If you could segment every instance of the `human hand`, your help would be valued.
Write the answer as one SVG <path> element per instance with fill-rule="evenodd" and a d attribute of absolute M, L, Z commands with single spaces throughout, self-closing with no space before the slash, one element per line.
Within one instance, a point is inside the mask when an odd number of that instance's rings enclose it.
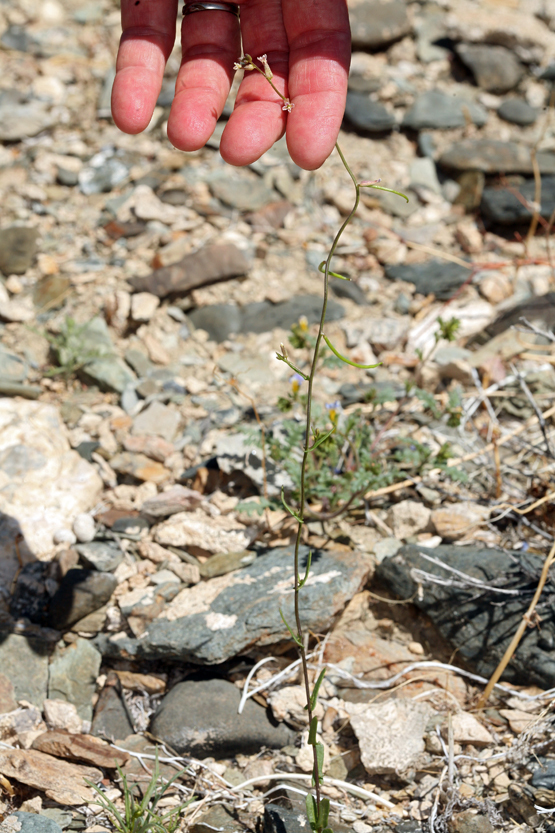
<path fill-rule="evenodd" d="M 220 150 L 222 157 L 232 165 L 247 165 L 256 160 L 286 132 L 288 149 L 294 162 L 306 169 L 318 168 L 332 152 L 344 113 L 350 57 L 350 33 L 346 0 L 237 0 L 241 14 L 240 26 L 235 16 L 226 11 L 210 10 L 195 12 L 184 17 L 182 31 L 182 60 L 168 123 L 168 137 L 174 146 L 187 152 L 203 147 L 212 134 L 223 109 L 234 75 L 233 65 L 240 57 L 242 40 L 244 52 L 254 57 L 267 54 L 276 87 L 294 105 L 291 112 L 284 111 L 282 101 L 263 76 L 256 72 L 246 72 L 237 95 L 235 107 L 222 135 Z M 112 97 L 112 110 L 115 123 L 123 132 L 137 134 L 147 127 L 161 89 L 164 68 L 174 46 L 178 0 L 121 0 L 123 34 L 118 53 Z"/>

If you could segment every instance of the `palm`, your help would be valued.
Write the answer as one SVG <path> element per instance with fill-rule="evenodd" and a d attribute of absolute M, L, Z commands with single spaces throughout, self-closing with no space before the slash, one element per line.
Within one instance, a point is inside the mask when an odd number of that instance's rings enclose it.
<path fill-rule="evenodd" d="M 237 96 L 235 109 L 224 131 L 221 142 L 221 154 L 230 164 L 243 165 L 253 162 L 286 132 L 288 146 L 292 159 L 303 168 L 313 169 L 322 164 L 333 148 L 344 112 L 350 51 L 349 27 L 346 0 L 238 0 L 241 8 L 241 28 L 234 16 L 224 11 L 199 11 L 184 18 L 182 36 L 183 56 L 168 124 L 168 137 L 177 148 L 188 151 L 199 149 L 208 140 L 223 109 L 233 78 L 233 65 L 241 51 L 241 38 L 244 51 L 254 56 L 266 54 L 274 74 L 274 85 L 295 104 L 291 114 L 282 109 L 283 103 L 259 73 L 246 73 Z M 112 96 L 114 122 L 125 132 L 138 133 L 148 125 L 161 87 L 164 67 L 174 44 L 177 9 L 177 0 L 121 0 L 123 32 L 117 59 L 117 71 Z"/>

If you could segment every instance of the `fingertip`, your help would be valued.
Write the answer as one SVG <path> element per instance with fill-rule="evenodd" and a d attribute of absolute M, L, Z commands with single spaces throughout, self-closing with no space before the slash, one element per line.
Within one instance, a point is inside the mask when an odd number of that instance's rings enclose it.
<path fill-rule="evenodd" d="M 146 129 L 151 119 L 161 86 L 152 76 L 151 72 L 143 68 L 134 68 L 131 74 L 127 69 L 117 73 L 112 87 L 111 102 L 112 116 L 117 127 L 124 132 L 130 134 L 137 134 Z"/>

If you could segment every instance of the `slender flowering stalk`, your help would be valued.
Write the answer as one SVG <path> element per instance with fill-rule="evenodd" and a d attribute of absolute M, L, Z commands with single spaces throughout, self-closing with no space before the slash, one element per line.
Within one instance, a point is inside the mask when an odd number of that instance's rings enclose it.
<path fill-rule="evenodd" d="M 265 54 L 256 59 L 263 64 L 263 70 L 255 64 L 253 58 L 248 54 L 244 54 L 238 61 L 234 63 L 233 68 L 237 71 L 242 69 L 248 71 L 255 71 L 264 76 L 272 88 L 283 102 L 282 110 L 291 112 L 295 104 L 278 90 L 272 80 L 274 76 L 268 62 L 267 55 Z"/>

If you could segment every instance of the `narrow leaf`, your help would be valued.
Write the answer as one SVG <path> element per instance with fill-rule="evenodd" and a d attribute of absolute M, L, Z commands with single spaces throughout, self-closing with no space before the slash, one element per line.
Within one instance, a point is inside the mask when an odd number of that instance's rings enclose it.
<path fill-rule="evenodd" d="M 351 281 L 351 279 L 340 274 L 328 270 L 328 275 L 343 280 L 347 281 Z M 319 265 L 318 270 L 323 274 L 325 274 L 326 261 L 324 261 Z"/>
<path fill-rule="evenodd" d="M 327 827 L 330 809 L 330 802 L 328 798 L 323 798 L 320 802 L 320 812 L 319 812 L 317 825 L 319 830 Z"/>
<path fill-rule="evenodd" d="M 298 589 L 301 589 L 305 584 L 308 578 L 310 570 L 312 557 L 312 551 L 309 551 L 307 560 L 307 564 L 304 577 L 301 581 L 300 577 L 299 575 L 298 585 Z"/>
<path fill-rule="evenodd" d="M 287 365 L 295 372 L 299 374 L 305 381 L 309 381 L 309 377 L 304 373 L 296 366 L 286 358 L 280 354 L 276 352 L 276 358 L 281 361 L 282 361 Z"/>
<path fill-rule="evenodd" d="M 299 647 L 302 643 L 298 636 L 293 631 L 287 622 L 281 609 L 281 607 L 279 610 L 281 618 L 290 634 L 292 638 Z"/>
<path fill-rule="evenodd" d="M 326 672 L 326 668 L 323 668 L 314 686 L 310 699 L 311 706 L 311 710 L 314 711 L 316 707 L 319 690 L 323 680 Z"/>
<path fill-rule="evenodd" d="M 312 829 L 316 829 L 317 819 L 317 809 L 316 800 L 314 796 L 309 793 L 306 797 L 306 811 L 309 823 Z"/>
<path fill-rule="evenodd" d="M 308 745 L 316 746 L 317 742 L 317 731 L 318 719 L 314 716 L 311 721 L 310 726 L 308 740 Z"/>
<path fill-rule="evenodd" d="M 299 517 L 290 507 L 285 500 L 284 495 L 284 488 L 282 485 L 281 492 L 281 500 L 284 507 L 289 514 L 297 520 L 299 524 L 303 524 L 304 520 Z"/>
<path fill-rule="evenodd" d="M 340 359 L 345 363 L 351 366 L 361 369 L 371 369 L 379 366 L 381 363 L 366 365 L 359 364 L 352 361 L 340 354 L 325 335 L 323 335 L 324 340 L 331 351 Z"/>
<path fill-rule="evenodd" d="M 361 183 L 362 187 L 368 187 L 387 192 L 395 194 L 405 199 L 408 204 L 409 198 L 401 192 L 392 189 L 377 185 L 370 185 L 366 186 L 365 184 Z"/>
<path fill-rule="evenodd" d="M 317 448 L 331 436 L 336 430 L 336 425 L 331 430 L 322 435 L 315 440 L 312 446 L 309 447 L 308 451 L 313 451 Z"/>
<path fill-rule="evenodd" d="M 318 771 L 318 775 L 321 782 L 323 776 L 324 750 L 323 744 L 319 742 L 315 744 L 317 763 Z M 312 786 L 315 786 L 315 779 L 313 773 L 312 782 Z"/>

